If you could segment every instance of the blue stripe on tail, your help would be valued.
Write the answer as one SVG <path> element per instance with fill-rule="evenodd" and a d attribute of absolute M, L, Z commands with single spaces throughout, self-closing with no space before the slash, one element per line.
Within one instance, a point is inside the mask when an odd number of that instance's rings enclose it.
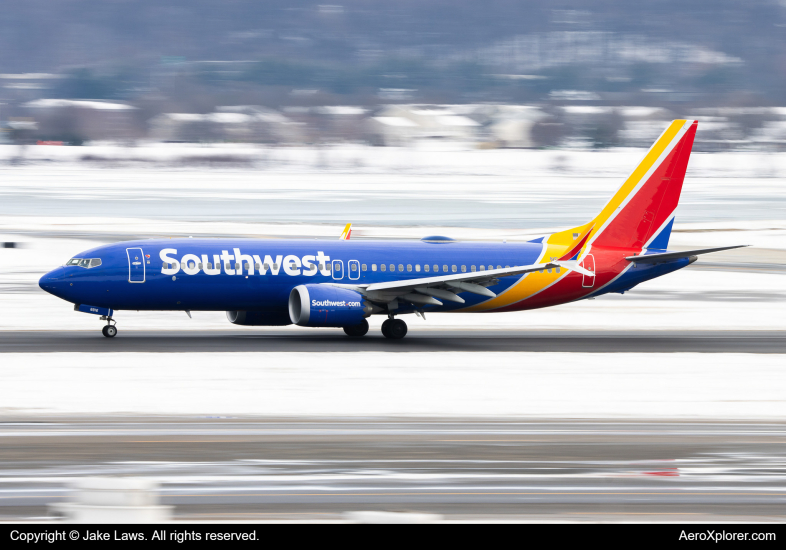
<path fill-rule="evenodd" d="M 659 249 L 666 250 L 668 247 L 669 240 L 674 220 L 673 216 L 669 222 L 654 239 L 647 248 L 650 249 Z"/>

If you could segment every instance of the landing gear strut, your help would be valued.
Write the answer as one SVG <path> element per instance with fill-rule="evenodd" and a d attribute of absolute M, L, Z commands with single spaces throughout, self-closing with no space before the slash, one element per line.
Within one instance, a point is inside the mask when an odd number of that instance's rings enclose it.
<path fill-rule="evenodd" d="M 110 317 L 101 317 L 101 320 L 106 320 L 107 324 L 102 329 L 102 333 L 105 337 L 112 338 L 117 335 L 116 321 Z M 115 323 L 114 325 L 111 323 Z"/>
<path fill-rule="evenodd" d="M 407 333 L 407 325 L 402 319 L 389 319 L 383 322 L 381 329 L 384 336 L 389 339 L 402 339 Z"/>

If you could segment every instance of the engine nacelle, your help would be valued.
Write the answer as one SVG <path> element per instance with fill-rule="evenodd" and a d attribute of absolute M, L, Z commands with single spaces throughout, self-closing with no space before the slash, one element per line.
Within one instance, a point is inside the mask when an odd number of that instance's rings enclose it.
<path fill-rule="evenodd" d="M 234 324 L 248 326 L 281 326 L 291 324 L 289 317 L 286 313 L 271 312 L 263 311 L 227 311 L 226 314 L 229 321 Z"/>
<path fill-rule="evenodd" d="M 360 323 L 377 308 L 365 303 L 362 295 L 354 291 L 323 284 L 298 285 L 291 291 L 289 299 L 289 313 L 291 321 L 299 326 L 318 327 L 338 327 L 353 326 Z"/>

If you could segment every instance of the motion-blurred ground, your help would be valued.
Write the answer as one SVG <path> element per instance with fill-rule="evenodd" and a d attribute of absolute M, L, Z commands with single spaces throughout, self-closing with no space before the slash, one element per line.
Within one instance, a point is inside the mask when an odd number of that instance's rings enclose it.
<path fill-rule="evenodd" d="M 67 156 L 72 149 L 0 168 L 3 184 L 0 205 L 0 254 L 0 384 L 2 517 L 47 517 L 46 504 L 66 499 L 69 480 L 85 475 L 140 475 L 160 480 L 165 503 L 176 505 L 176 518 L 332 517 L 356 509 L 433 511 L 452 517 L 607 519 L 707 519 L 782 519 L 786 379 L 782 372 L 786 323 L 786 193 L 782 184 L 786 166 L 774 155 L 755 153 L 693 155 L 672 239 L 673 249 L 748 244 L 751 248 L 706 256 L 684 270 L 619 294 L 538 311 L 480 315 L 429 315 L 427 320 L 409 319 L 410 336 L 396 344 L 381 339 L 374 319 L 370 336 L 353 350 L 341 331 L 233 326 L 221 312 L 168 313 L 118 312 L 120 334 L 112 341 L 100 336 L 100 322 L 37 288 L 38 277 L 84 249 L 123 239 L 190 235 L 337 239 L 345 222 L 355 222 L 354 238 L 413 238 L 442 233 L 459 239 L 522 240 L 591 219 L 635 164 L 643 151 L 424 151 L 392 148 L 268 149 L 252 147 L 240 152 L 254 160 L 244 167 L 182 166 L 163 148 L 156 163 L 133 161 L 145 151 L 113 149 L 98 164 Z M 175 157 L 205 155 L 204 148 L 184 148 Z"/>

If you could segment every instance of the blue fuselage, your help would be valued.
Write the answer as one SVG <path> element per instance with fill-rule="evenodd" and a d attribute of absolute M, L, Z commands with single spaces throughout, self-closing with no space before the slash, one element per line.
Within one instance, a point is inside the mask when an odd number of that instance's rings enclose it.
<path fill-rule="evenodd" d="M 100 247 L 80 253 L 79 258 L 100 259 L 100 265 L 95 267 L 61 266 L 40 279 L 42 289 L 70 302 L 120 310 L 248 310 L 286 313 L 289 293 L 298 285 L 320 283 L 364 284 L 417 278 L 536 263 L 544 247 L 540 242 L 517 243 L 453 242 L 436 244 L 419 241 L 347 241 L 231 239 L 169 239 L 126 242 Z M 468 293 L 465 304 L 447 303 L 443 306 L 428 306 L 429 310 L 447 311 L 470 306 L 487 298 Z M 519 277 L 502 277 L 494 289 L 498 294 L 517 281 Z"/>

